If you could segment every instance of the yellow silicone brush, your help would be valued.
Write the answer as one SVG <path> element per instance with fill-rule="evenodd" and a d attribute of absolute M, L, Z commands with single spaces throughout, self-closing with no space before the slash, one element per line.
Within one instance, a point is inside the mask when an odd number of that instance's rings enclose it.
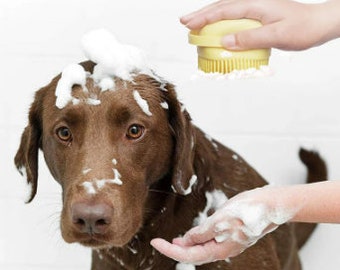
<path fill-rule="evenodd" d="M 243 51 L 232 51 L 224 49 L 221 44 L 221 40 L 223 36 L 249 29 L 257 28 L 262 26 L 262 24 L 256 20 L 244 19 L 240 19 L 238 20 L 223 20 L 206 26 L 199 30 L 194 30 L 189 33 L 189 43 L 197 46 L 198 58 L 198 68 L 203 71 L 208 73 L 211 72 L 228 73 L 234 70 L 242 70 L 252 68 L 258 69 L 264 65 L 268 65 L 270 53 L 270 49 L 259 49 Z"/>

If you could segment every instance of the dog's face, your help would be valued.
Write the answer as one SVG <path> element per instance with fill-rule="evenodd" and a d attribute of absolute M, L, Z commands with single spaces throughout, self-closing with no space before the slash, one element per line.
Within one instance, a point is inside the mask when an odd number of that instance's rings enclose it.
<path fill-rule="evenodd" d="M 161 83 L 146 75 L 137 75 L 132 82 L 116 80 L 115 91 L 101 91 L 89 77 L 87 81 L 87 91 L 76 85 L 72 87 L 72 96 L 80 101 L 75 104 L 70 103 L 62 109 L 56 107 L 55 90 L 59 77 L 55 78 L 50 84 L 37 92 L 35 100 L 30 110 L 29 123 L 23 134 L 21 144 L 15 159 L 18 169 L 26 168 L 28 182 L 33 186 L 30 202 L 35 195 L 37 188 L 37 162 L 38 148 L 42 149 L 47 164 L 53 176 L 62 187 L 63 207 L 61 218 L 61 227 L 62 235 L 66 242 L 78 242 L 84 245 L 98 248 L 123 245 L 130 241 L 143 224 L 145 213 L 145 205 L 148 198 L 150 187 L 165 177 L 171 179 L 170 184 L 179 193 L 183 193 L 193 172 L 192 165 L 192 134 L 188 115 L 182 111 L 172 86 L 167 84 L 164 88 Z M 97 101 L 93 102 L 94 96 Z"/>

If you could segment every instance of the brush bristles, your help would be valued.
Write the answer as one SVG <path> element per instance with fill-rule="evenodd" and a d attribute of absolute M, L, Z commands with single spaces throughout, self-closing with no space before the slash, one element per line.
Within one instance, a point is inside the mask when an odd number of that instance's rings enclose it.
<path fill-rule="evenodd" d="M 254 68 L 259 69 L 261 66 L 268 65 L 268 59 L 242 59 L 234 58 L 219 60 L 214 60 L 198 57 L 198 68 L 207 73 L 213 72 L 212 73 L 218 72 L 219 73 L 229 73 L 234 70 L 245 70 L 250 68 Z"/>

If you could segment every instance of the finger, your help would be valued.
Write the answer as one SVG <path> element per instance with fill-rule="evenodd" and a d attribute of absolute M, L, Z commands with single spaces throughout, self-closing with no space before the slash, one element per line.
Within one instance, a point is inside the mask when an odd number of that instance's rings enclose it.
<path fill-rule="evenodd" d="M 193 228 L 186 233 L 185 234 L 182 239 L 182 245 L 189 246 L 191 246 L 205 243 L 214 239 L 216 235 L 216 233 L 213 228 L 214 227 L 212 223 L 208 219 L 206 222 L 199 226 Z"/>
<path fill-rule="evenodd" d="M 177 261 L 185 263 L 201 264 L 210 262 L 215 261 L 215 254 L 219 254 L 222 250 L 219 244 L 213 241 L 211 241 L 203 245 L 199 245 L 195 246 L 185 247 L 172 244 L 162 239 L 153 239 L 150 244 L 161 253 Z"/>
<path fill-rule="evenodd" d="M 174 238 L 172 241 L 173 244 L 181 246 L 187 246 L 188 244 L 186 240 L 182 237 L 177 237 L 179 238 Z"/>
<path fill-rule="evenodd" d="M 161 253 L 169 257 L 178 261 L 182 261 L 183 259 L 180 248 L 182 247 L 172 244 L 165 240 L 160 238 L 154 238 L 156 239 L 152 239 L 150 243 L 153 247 Z"/>
<path fill-rule="evenodd" d="M 273 24 L 266 25 L 259 28 L 248 30 L 243 31 L 230 35 L 228 35 L 222 38 L 222 46 L 227 49 L 234 50 L 240 50 L 255 49 L 270 48 L 274 47 L 277 48 L 286 48 L 286 41 L 282 40 L 282 36 L 278 32 L 277 22 Z"/>
<path fill-rule="evenodd" d="M 206 25 L 222 20 L 227 19 L 231 20 L 236 19 L 240 19 L 245 18 L 259 20 L 261 21 L 262 17 L 262 11 L 252 3 L 246 3 L 243 1 L 220 1 L 222 2 L 218 5 L 208 7 L 205 9 L 197 12 L 193 14 L 184 20 L 186 27 L 193 30 L 200 29 Z"/>
<path fill-rule="evenodd" d="M 170 243 L 162 239 L 154 239 L 151 241 L 151 245 L 161 253 L 168 257 L 169 257 L 177 261 L 183 262 L 186 263 L 192 263 L 201 261 L 206 259 L 206 255 L 202 252 L 198 252 L 197 250 L 203 251 L 201 250 L 203 249 L 199 246 L 195 247 L 184 247 L 173 244 Z"/>
<path fill-rule="evenodd" d="M 200 17 L 201 16 L 211 9 L 213 9 L 218 8 L 221 4 L 223 2 L 228 2 L 226 1 L 221 0 L 205 6 L 202 8 L 190 13 L 185 15 L 180 18 L 181 23 L 185 25 L 192 19 L 196 17 Z"/>

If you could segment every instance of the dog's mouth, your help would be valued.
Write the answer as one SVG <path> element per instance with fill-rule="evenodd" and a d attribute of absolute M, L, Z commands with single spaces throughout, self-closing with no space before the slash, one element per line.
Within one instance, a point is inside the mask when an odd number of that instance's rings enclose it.
<path fill-rule="evenodd" d="M 110 230 L 104 234 L 90 233 L 89 232 L 83 233 L 77 232 L 73 230 L 62 234 L 65 241 L 69 243 L 78 243 L 84 246 L 92 248 L 98 248 L 102 249 L 104 248 L 121 247 L 125 245 L 130 242 L 133 237 L 134 237 L 138 230 L 131 230 L 131 228 L 124 228 L 126 230 L 118 232 L 114 233 L 114 232 Z"/>
<path fill-rule="evenodd" d="M 78 243 L 84 246 L 92 248 L 105 248 L 112 247 L 112 243 L 108 241 L 104 238 L 100 236 L 92 235 L 93 236 L 88 235 L 87 237 L 84 237 L 77 240 Z"/>
<path fill-rule="evenodd" d="M 114 246 L 119 247 L 125 245 L 127 241 L 122 241 L 122 239 L 107 237 L 108 236 L 98 235 L 95 234 L 91 235 L 87 234 L 76 238 L 71 242 L 76 242 L 86 247 L 95 248 L 110 248 Z"/>

